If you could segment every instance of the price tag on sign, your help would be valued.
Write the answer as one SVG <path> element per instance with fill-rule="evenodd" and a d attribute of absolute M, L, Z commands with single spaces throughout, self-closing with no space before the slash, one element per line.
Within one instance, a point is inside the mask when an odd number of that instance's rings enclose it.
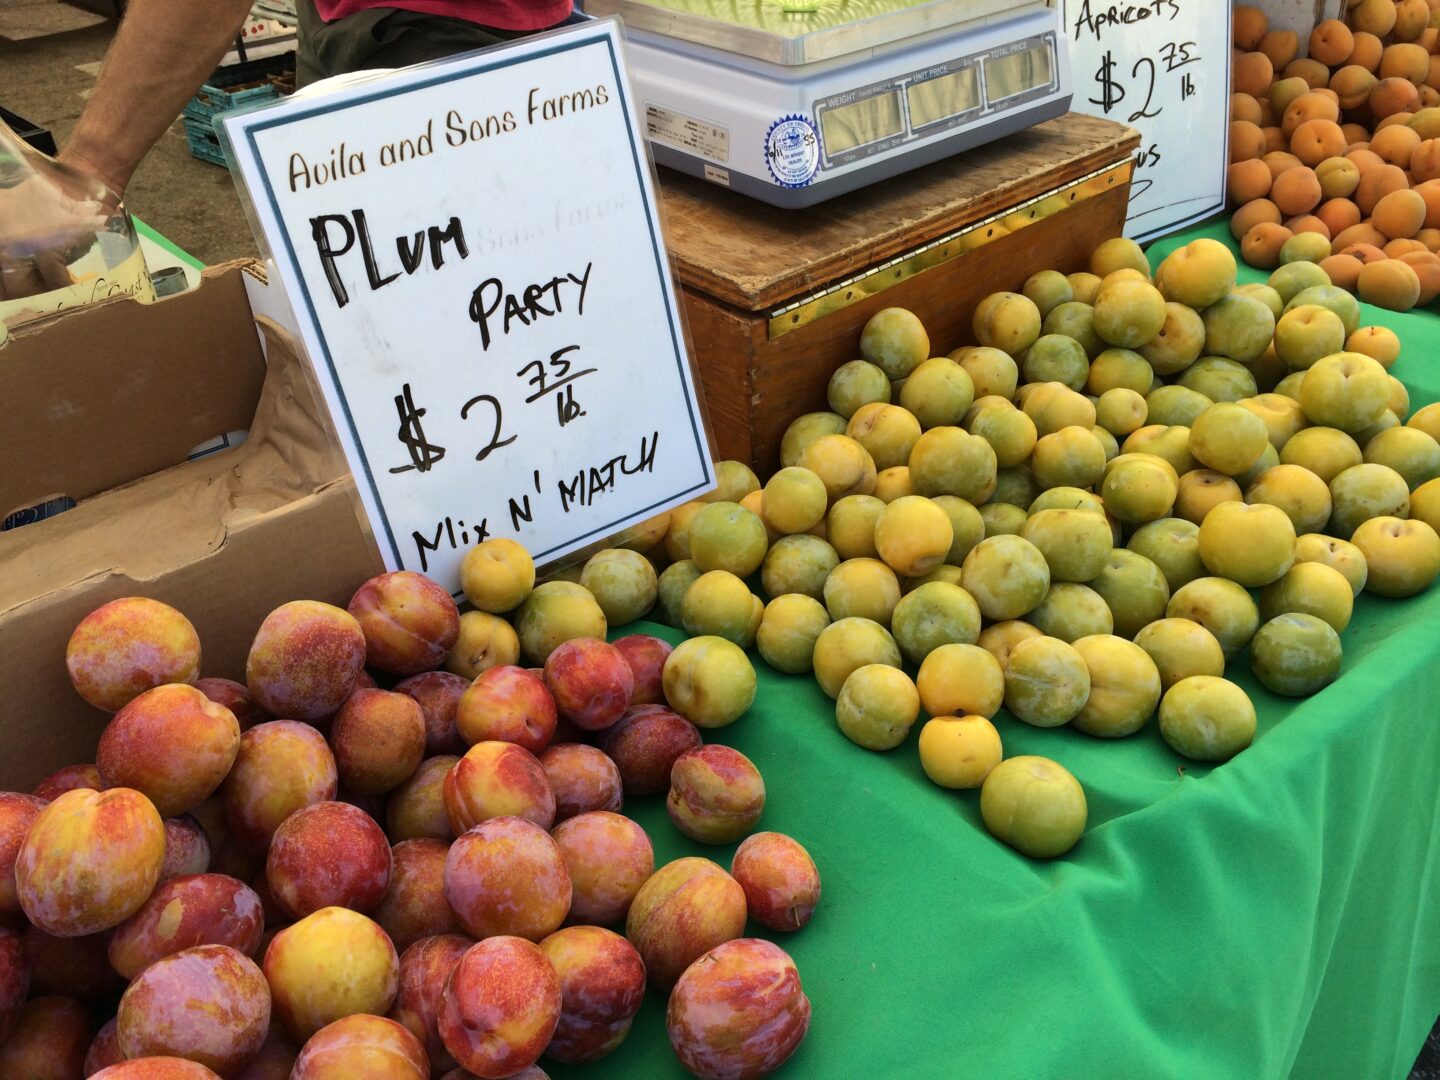
<path fill-rule="evenodd" d="M 458 592 L 458 565 L 469 547 L 490 536 L 515 537 L 543 564 L 602 539 L 713 487 L 713 467 L 658 221 L 652 175 L 630 99 L 614 21 L 602 21 L 358 83 L 325 97 L 294 99 L 222 120 L 227 142 L 288 296 L 386 562 L 393 569 L 420 570 Z"/>
<path fill-rule="evenodd" d="M 1138 128 L 1140 135 L 1125 233 L 1142 242 L 1224 210 L 1228 150 L 1232 5 L 1211 0 L 1134 0 L 1116 3 L 1093 0 L 1064 0 L 1064 14 L 1075 80 L 1073 110 L 1106 117 Z"/>

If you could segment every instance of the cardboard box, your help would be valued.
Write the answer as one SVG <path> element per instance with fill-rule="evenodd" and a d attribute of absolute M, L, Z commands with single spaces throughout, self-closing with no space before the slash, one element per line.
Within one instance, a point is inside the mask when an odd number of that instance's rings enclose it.
<path fill-rule="evenodd" d="M 306 597 L 344 605 L 362 581 L 383 569 L 376 546 L 357 513 L 354 485 L 293 342 L 270 320 L 259 320 L 269 346 L 263 352 L 244 279 L 261 275 L 257 263 L 232 263 L 207 270 L 200 288 L 149 306 L 121 298 L 17 327 L 0 351 L 7 406 L 0 410 L 0 516 L 62 494 L 78 501 L 74 510 L 0 534 L 0 771 L 0 790 L 25 790 L 62 765 L 90 761 L 108 716 L 85 703 L 70 685 L 63 657 L 71 629 L 101 603 L 127 595 L 146 595 L 178 607 L 196 625 L 202 644 L 202 675 L 240 679 L 252 636 L 266 614 L 281 603 Z M 250 434 L 240 446 L 190 462 L 189 450 L 215 436 L 243 428 Z"/>

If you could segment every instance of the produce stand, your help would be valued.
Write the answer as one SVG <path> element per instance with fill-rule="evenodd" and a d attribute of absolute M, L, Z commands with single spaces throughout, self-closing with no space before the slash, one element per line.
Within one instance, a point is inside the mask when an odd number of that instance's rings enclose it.
<path fill-rule="evenodd" d="M 970 343 L 969 315 L 980 298 L 997 289 L 1018 289 L 1029 275 L 1044 268 L 1082 269 L 1095 245 L 1121 232 L 1137 134 L 1125 125 L 1072 113 L 1016 135 L 807 210 L 779 210 L 670 171 L 662 173 L 667 244 L 683 291 L 694 351 L 722 457 L 743 460 L 765 475 L 778 465 L 778 444 L 786 426 L 799 413 L 825 407 L 825 385 L 835 367 L 853 357 L 862 325 L 883 307 L 902 306 L 923 312 L 937 348 Z"/>
<path fill-rule="evenodd" d="M 1162 743 L 1154 722 L 1130 738 L 1108 743 L 1069 729 L 1039 730 L 1001 713 L 996 719 L 1007 753 L 1056 758 L 1082 781 L 1091 809 L 1086 835 L 1071 853 L 1053 862 L 1033 862 L 994 842 L 981 823 L 976 795 L 937 789 L 921 772 L 914 736 L 886 755 L 852 746 L 835 728 L 833 705 L 810 676 L 781 676 L 755 657 L 760 687 L 751 713 L 724 732 L 724 741 L 751 757 L 767 779 L 768 803 L 761 827 L 783 831 L 805 843 L 825 875 L 825 899 L 809 927 L 780 941 L 796 959 L 815 1007 L 812 1031 L 787 1068 L 799 1077 L 1201 1077 L 1405 1077 L 1440 1008 L 1440 946 L 1429 931 L 1440 917 L 1440 737 L 1430 704 L 1440 698 L 1440 596 L 1432 592 L 1408 602 L 1358 597 L 1340 680 L 1311 698 L 1293 702 L 1265 691 L 1242 660 L 1226 672 L 1252 696 L 1260 723 L 1255 745 L 1219 769 L 1184 761 Z M 625 1043 L 599 1067 L 550 1069 L 552 1077 L 682 1077 L 665 1041 L 662 1003 L 652 994 Z M 1413 409 L 1440 398 L 1440 378 L 1426 363 L 1440 346 L 1440 327 L 1431 312 L 1396 314 L 1365 306 L 1361 322 L 1389 326 L 1406 344 L 1395 371 L 1411 388 Z M 657 863 L 696 854 L 727 864 L 732 851 L 690 843 L 671 827 L 661 799 L 625 805 L 655 840 Z M 1151 262 L 1200 235 L 1230 241 L 1223 222 L 1193 228 L 1153 245 Z M 675 630 L 645 623 L 622 630 L 683 639 Z M 1264 281 L 1265 273 L 1241 266 L 1240 281 Z"/>

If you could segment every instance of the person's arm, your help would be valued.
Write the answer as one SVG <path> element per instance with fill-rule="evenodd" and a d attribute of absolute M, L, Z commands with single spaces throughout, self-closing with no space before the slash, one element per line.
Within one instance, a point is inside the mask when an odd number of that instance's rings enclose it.
<path fill-rule="evenodd" d="M 138 164 L 212 72 L 225 52 L 230 48 L 251 7 L 251 0 L 129 0 L 127 11 L 106 56 L 94 92 L 82 112 L 76 128 L 59 155 L 61 161 L 98 177 L 118 194 L 123 191 Z"/>

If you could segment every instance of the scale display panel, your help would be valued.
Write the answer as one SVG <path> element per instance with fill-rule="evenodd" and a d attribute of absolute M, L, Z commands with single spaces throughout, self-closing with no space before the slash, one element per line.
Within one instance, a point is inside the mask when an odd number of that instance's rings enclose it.
<path fill-rule="evenodd" d="M 1037 88 L 1050 86 L 1053 76 L 1050 46 L 1046 44 L 1030 48 L 1004 56 L 987 58 L 984 62 L 985 80 L 988 98 L 992 102 L 1000 101 Z"/>
<path fill-rule="evenodd" d="M 824 144 L 833 155 L 903 133 L 904 127 L 900 93 L 895 91 L 876 95 L 850 104 L 824 110 L 820 118 Z"/>
<path fill-rule="evenodd" d="M 961 70 L 912 84 L 907 88 L 906 95 L 912 124 L 917 130 L 980 107 L 981 98 L 978 74 L 973 66 Z"/>

